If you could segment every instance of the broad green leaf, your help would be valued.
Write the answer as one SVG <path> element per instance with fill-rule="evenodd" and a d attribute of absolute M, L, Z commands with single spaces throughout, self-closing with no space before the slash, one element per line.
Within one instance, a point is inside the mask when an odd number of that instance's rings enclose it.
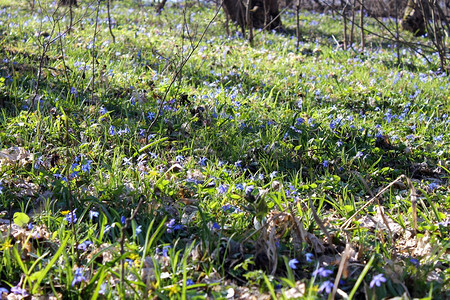
<path fill-rule="evenodd" d="M 13 217 L 13 223 L 21 227 L 29 223 L 30 219 L 25 213 L 20 212 L 16 212 Z"/>

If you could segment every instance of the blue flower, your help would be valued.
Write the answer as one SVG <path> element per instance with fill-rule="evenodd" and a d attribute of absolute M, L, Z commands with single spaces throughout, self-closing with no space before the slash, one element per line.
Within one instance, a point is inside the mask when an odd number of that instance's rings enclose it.
<path fill-rule="evenodd" d="M 437 136 L 436 136 L 432 139 L 435 141 L 441 142 L 443 139 L 443 135 L 442 134 Z"/>
<path fill-rule="evenodd" d="M 108 111 L 105 107 L 101 107 L 99 111 L 100 115 L 103 115 L 107 113 Z"/>
<path fill-rule="evenodd" d="M 331 293 L 332 289 L 333 289 L 334 285 L 331 281 L 327 281 L 323 282 L 319 288 L 319 292 L 323 292 L 324 290 L 327 294 Z"/>
<path fill-rule="evenodd" d="M 250 185 L 245 188 L 245 193 L 248 194 L 252 193 L 254 189 L 254 186 L 252 185 Z"/>
<path fill-rule="evenodd" d="M 358 151 L 355 157 L 355 158 L 359 158 L 363 157 L 363 152 L 362 151 Z"/>
<path fill-rule="evenodd" d="M 207 158 L 203 157 L 200 159 L 200 165 L 204 167 L 205 165 L 206 167 Z"/>
<path fill-rule="evenodd" d="M 288 264 L 291 269 L 297 269 L 296 263 L 297 264 L 299 261 L 295 258 L 290 260 L 289 260 Z"/>
<path fill-rule="evenodd" d="M 72 94 L 76 96 L 78 92 L 77 91 L 75 87 L 71 87 L 70 92 Z"/>
<path fill-rule="evenodd" d="M 214 222 L 212 226 L 212 229 L 215 230 L 220 230 L 220 225 L 216 222 Z"/>
<path fill-rule="evenodd" d="M 332 121 L 332 123 L 331 121 L 329 125 L 330 129 L 334 130 L 336 127 L 336 125 L 334 121 Z"/>
<path fill-rule="evenodd" d="M 90 173 L 92 160 L 88 160 L 86 163 L 81 166 L 81 171 L 86 173 Z"/>
<path fill-rule="evenodd" d="M 301 117 L 300 117 L 296 119 L 296 124 L 297 126 L 303 124 L 305 121 L 305 119 Z"/>
<path fill-rule="evenodd" d="M 430 183 L 428 186 L 428 188 L 430 191 L 434 191 L 434 190 L 439 188 L 439 185 L 433 182 L 434 183 Z"/>
<path fill-rule="evenodd" d="M 85 250 L 87 249 L 89 245 L 90 245 L 94 243 L 88 240 L 87 240 L 82 243 L 78 245 L 78 249 L 83 251 L 87 251 Z"/>
<path fill-rule="evenodd" d="M 168 222 L 167 227 L 167 232 L 169 233 L 173 233 L 171 232 L 179 230 L 183 229 L 183 225 L 177 224 L 176 225 L 175 219 L 172 219 Z"/>
<path fill-rule="evenodd" d="M 218 189 L 218 193 L 221 194 L 225 194 L 228 190 L 229 187 L 226 185 L 221 185 L 216 189 Z"/>
<path fill-rule="evenodd" d="M 186 286 L 190 286 L 195 284 L 193 280 L 191 279 L 187 279 L 186 282 Z"/>
<path fill-rule="evenodd" d="M 101 284 L 99 292 L 99 294 L 104 295 L 106 294 L 106 291 L 107 285 L 108 284 L 104 283 L 102 284 Z"/>
<path fill-rule="evenodd" d="M 326 269 L 322 267 L 319 268 L 312 273 L 313 276 L 317 276 L 318 275 L 322 277 L 327 277 L 333 273 L 331 270 Z"/>
<path fill-rule="evenodd" d="M 329 166 L 329 161 L 328 160 L 324 160 L 322 164 L 324 166 L 322 167 L 328 168 Z"/>
<path fill-rule="evenodd" d="M 239 183 L 235 185 L 235 189 L 238 190 L 244 191 L 244 188 L 243 184 Z"/>
<path fill-rule="evenodd" d="M 156 116 L 154 112 L 148 112 L 147 117 L 149 120 L 153 120 L 155 117 Z"/>
<path fill-rule="evenodd" d="M 65 218 L 65 220 L 70 224 L 78 222 L 76 221 L 78 220 L 75 212 L 76 212 L 76 209 L 72 210 L 74 211 L 68 213 Z"/>
<path fill-rule="evenodd" d="M 126 217 L 125 216 L 121 216 L 121 221 L 122 225 L 125 225 L 126 223 Z"/>
<path fill-rule="evenodd" d="M 142 231 L 142 225 L 140 225 L 136 227 L 135 231 L 135 235 L 139 235 Z"/>
<path fill-rule="evenodd" d="M 52 175 L 56 178 L 59 178 L 63 181 L 67 182 L 67 178 L 61 175 L 61 174 L 56 173 Z"/>
<path fill-rule="evenodd" d="M 175 161 L 177 162 L 181 162 L 185 160 L 185 159 L 182 155 L 178 155 L 175 157 Z"/>
<path fill-rule="evenodd" d="M 106 225 L 104 229 L 103 234 L 104 234 L 111 230 L 111 229 L 115 227 L 115 224 L 111 224 L 113 225 Z"/>
<path fill-rule="evenodd" d="M 343 145 L 343 142 L 339 140 L 339 141 L 336 142 L 336 144 L 339 148 L 340 147 Z"/>
<path fill-rule="evenodd" d="M 92 219 L 99 216 L 99 213 L 95 211 L 89 211 L 89 217 L 92 221 Z"/>
<path fill-rule="evenodd" d="M 83 273 L 83 269 L 81 268 L 77 268 L 74 273 L 74 278 L 71 285 L 72 285 L 72 287 L 77 284 L 83 281 L 85 281 L 87 280 Z"/>
<path fill-rule="evenodd" d="M 24 297 L 27 297 L 29 295 L 26 290 L 21 288 L 18 286 L 13 286 L 15 287 L 11 287 L 11 293 L 15 294 L 16 295 L 20 295 Z"/>
<path fill-rule="evenodd" d="M 168 257 L 168 252 L 171 247 L 172 246 L 167 245 L 169 246 L 164 246 L 162 252 L 163 257 Z"/>
<path fill-rule="evenodd" d="M 0 287 L 0 297 L 2 293 L 9 293 L 9 292 L 6 288 Z"/>
<path fill-rule="evenodd" d="M 306 260 L 309 264 L 310 263 L 313 262 L 314 256 L 312 253 L 307 253 L 305 254 Z"/>
<path fill-rule="evenodd" d="M 420 264 L 419 260 L 415 258 L 411 258 L 409 261 L 415 266 L 418 267 L 420 266 Z"/>
<path fill-rule="evenodd" d="M 387 281 L 383 274 L 376 274 L 372 279 L 369 285 L 371 287 L 369 288 L 374 288 L 374 286 L 380 287 L 382 283 L 386 282 Z"/>
<path fill-rule="evenodd" d="M 116 133 L 115 126 L 113 125 L 111 125 L 108 130 L 108 133 L 112 136 L 114 136 Z"/>

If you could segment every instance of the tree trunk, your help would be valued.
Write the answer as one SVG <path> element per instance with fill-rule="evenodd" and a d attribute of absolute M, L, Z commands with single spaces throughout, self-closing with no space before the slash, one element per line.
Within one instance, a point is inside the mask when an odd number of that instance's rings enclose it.
<path fill-rule="evenodd" d="M 77 4 L 77 0 L 60 0 L 60 4 L 66 6 L 73 6 L 77 7 L 78 6 Z"/>
<path fill-rule="evenodd" d="M 400 23 L 402 29 L 408 31 L 412 32 L 414 35 L 419 36 L 426 34 L 426 26 L 425 21 L 429 19 L 429 9 L 428 0 L 408 0 L 403 17 Z"/>
<path fill-rule="evenodd" d="M 281 28 L 282 24 L 279 14 L 278 4 L 278 0 L 251 0 L 253 1 L 243 0 L 224 0 L 223 3 L 225 13 L 229 16 L 231 20 L 239 25 L 244 33 L 245 27 L 251 23 L 253 28 L 264 28 L 269 30 Z M 247 11 L 246 4 L 250 2 L 250 6 Z"/>

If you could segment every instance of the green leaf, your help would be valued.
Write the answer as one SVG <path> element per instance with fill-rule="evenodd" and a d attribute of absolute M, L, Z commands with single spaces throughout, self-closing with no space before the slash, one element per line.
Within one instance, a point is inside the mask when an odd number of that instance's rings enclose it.
<path fill-rule="evenodd" d="M 13 217 L 13 223 L 21 227 L 29 223 L 30 219 L 27 214 L 19 212 L 16 212 Z"/>
<path fill-rule="evenodd" d="M 44 269 L 36 272 L 37 274 L 31 277 L 36 278 L 36 282 L 33 286 L 32 291 L 33 295 L 37 293 L 42 281 L 45 277 L 46 275 L 58 260 L 59 256 L 66 250 L 65 247 L 70 237 L 70 235 L 65 238 L 65 239 L 51 260 Z"/>

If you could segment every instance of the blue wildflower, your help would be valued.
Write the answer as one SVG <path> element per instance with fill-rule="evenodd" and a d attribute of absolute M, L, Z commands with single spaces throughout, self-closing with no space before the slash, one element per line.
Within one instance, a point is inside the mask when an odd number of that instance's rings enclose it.
<path fill-rule="evenodd" d="M 78 219 L 77 220 L 76 211 L 78 209 L 75 209 L 71 212 L 67 213 L 66 217 L 65 218 L 65 219 L 69 224 L 76 223 Z"/>
<path fill-rule="evenodd" d="M 116 133 L 115 126 L 113 125 L 111 125 L 108 130 L 108 133 L 112 136 L 114 136 Z"/>
<path fill-rule="evenodd" d="M 16 295 L 20 295 L 24 297 L 27 297 L 29 295 L 26 290 L 21 288 L 18 286 L 13 286 L 15 287 L 11 287 L 11 293 L 15 294 Z"/>
<path fill-rule="evenodd" d="M 218 189 L 218 193 L 221 194 L 225 194 L 228 190 L 229 186 L 228 188 L 228 185 L 222 185 L 224 184 L 220 185 L 217 189 Z"/>
<path fill-rule="evenodd" d="M 72 285 L 72 287 L 77 284 L 83 281 L 85 281 L 87 280 L 83 273 L 83 269 L 81 268 L 77 268 L 74 273 L 74 278 L 71 285 Z"/>
<path fill-rule="evenodd" d="M 0 296 L 4 293 L 9 293 L 9 292 L 6 288 L 0 287 Z"/>
<path fill-rule="evenodd" d="M 86 173 L 90 173 L 92 160 L 87 160 L 89 161 L 85 161 L 87 162 L 81 166 L 81 171 Z"/>
<path fill-rule="evenodd" d="M 382 283 L 386 282 L 387 281 L 383 274 L 376 274 L 372 279 L 369 285 L 371 287 L 369 288 L 374 288 L 374 286 L 380 287 Z"/>
<path fill-rule="evenodd" d="M 333 273 L 331 270 L 326 269 L 322 267 L 321 267 L 317 269 L 312 273 L 313 276 L 317 276 L 318 275 L 322 277 L 327 277 Z"/>
<path fill-rule="evenodd" d="M 187 279 L 186 282 L 186 286 L 190 286 L 195 284 L 193 280 L 191 279 Z"/>
<path fill-rule="evenodd" d="M 172 246 L 167 245 L 169 246 L 164 246 L 162 252 L 162 256 L 164 257 L 168 257 L 168 252 L 171 247 Z"/>
<path fill-rule="evenodd" d="M 306 260 L 309 264 L 310 263 L 313 262 L 314 256 L 312 253 L 307 253 L 305 254 Z"/>
<path fill-rule="evenodd" d="M 437 136 L 436 136 L 432 139 L 435 141 L 441 142 L 443 139 L 443 135 L 442 134 Z"/>
<path fill-rule="evenodd" d="M 92 221 L 92 219 L 99 216 L 99 213 L 95 211 L 89 211 L 89 217 Z"/>
<path fill-rule="evenodd" d="M 142 225 L 138 225 L 140 226 L 137 226 L 135 230 L 135 234 L 136 236 L 140 234 L 142 231 Z"/>
<path fill-rule="evenodd" d="M 107 285 L 108 284 L 104 283 L 102 284 L 101 284 L 99 292 L 99 294 L 104 295 L 106 294 L 106 291 Z"/>
<path fill-rule="evenodd" d="M 212 226 L 212 229 L 215 230 L 220 230 L 220 225 L 216 222 L 214 222 Z"/>
<path fill-rule="evenodd" d="M 125 225 L 126 223 L 126 217 L 125 216 L 121 216 L 121 221 L 122 225 Z"/>
<path fill-rule="evenodd" d="M 111 230 L 111 229 L 115 227 L 115 224 L 111 224 L 113 225 L 106 225 L 104 229 L 103 234 L 104 234 Z"/>
<path fill-rule="evenodd" d="M 327 294 L 331 293 L 332 289 L 334 288 L 334 284 L 330 281 L 327 281 L 323 282 L 319 288 L 319 292 L 323 292 L 324 290 Z"/>
<path fill-rule="evenodd" d="M 434 183 L 430 183 L 428 186 L 428 189 L 431 191 L 433 191 L 439 188 L 439 185 L 433 182 Z"/>
<path fill-rule="evenodd" d="M 305 123 L 305 119 L 301 117 L 300 117 L 296 119 L 296 126 L 300 125 L 304 123 Z"/>
<path fill-rule="evenodd" d="M 167 232 L 169 233 L 173 233 L 171 232 L 179 230 L 183 229 L 183 225 L 177 224 L 176 225 L 175 219 L 172 219 L 168 222 L 167 227 Z"/>
<path fill-rule="evenodd" d="M 243 184 L 239 183 L 235 185 L 235 189 L 238 190 L 244 191 L 244 188 Z"/>
<path fill-rule="evenodd" d="M 324 160 L 322 163 L 323 167 L 328 168 L 329 166 L 329 161 L 328 160 Z"/>
<path fill-rule="evenodd" d="M 288 264 L 291 269 L 297 269 L 297 268 L 296 264 L 300 262 L 295 258 L 290 260 L 289 260 Z"/>
<path fill-rule="evenodd" d="M 252 185 L 250 185 L 245 188 L 245 193 L 248 194 L 252 193 L 254 189 L 254 186 Z"/>
<path fill-rule="evenodd" d="M 420 264 L 419 260 L 415 258 L 411 258 L 409 261 L 415 266 L 418 267 L 420 266 Z"/>
<path fill-rule="evenodd" d="M 72 95 L 76 96 L 78 92 L 77 91 L 75 87 L 71 87 L 70 92 Z"/>
<path fill-rule="evenodd" d="M 200 164 L 202 167 L 206 166 L 207 158 L 203 157 L 200 159 Z"/>
<path fill-rule="evenodd" d="M 94 243 L 88 240 L 87 240 L 82 243 L 78 245 L 78 249 L 83 251 L 87 251 L 86 250 L 89 246 L 90 245 Z"/>

